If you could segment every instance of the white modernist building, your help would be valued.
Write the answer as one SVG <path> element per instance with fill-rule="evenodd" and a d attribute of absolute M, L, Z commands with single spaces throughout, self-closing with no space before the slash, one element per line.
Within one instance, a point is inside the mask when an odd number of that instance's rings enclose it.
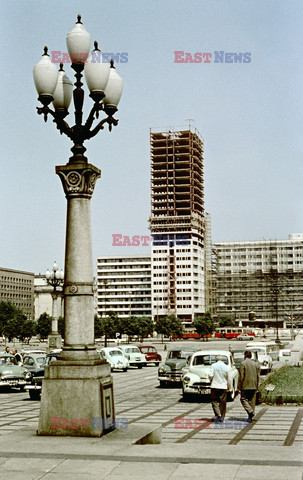
<path fill-rule="evenodd" d="M 150 255 L 136 255 L 112 256 L 103 256 L 97 258 L 97 312 L 100 317 L 106 316 L 112 311 L 120 317 L 139 316 L 146 316 L 151 317 L 151 262 Z"/>
<path fill-rule="evenodd" d="M 152 296 L 152 315 L 154 319 L 172 314 L 178 316 L 185 325 L 189 325 L 197 317 L 205 312 L 205 241 L 204 236 L 205 228 L 203 163 L 203 140 L 196 129 L 189 127 L 183 130 L 150 131 L 151 161 L 151 206 L 150 227 L 152 239 L 151 254 Z"/>

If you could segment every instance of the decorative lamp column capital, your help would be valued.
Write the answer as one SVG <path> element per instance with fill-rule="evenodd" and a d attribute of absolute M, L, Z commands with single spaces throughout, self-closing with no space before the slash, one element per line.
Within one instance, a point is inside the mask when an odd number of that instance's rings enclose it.
<path fill-rule="evenodd" d="M 87 163 L 69 164 L 62 166 L 56 166 L 56 172 L 59 176 L 61 180 L 65 194 L 68 199 L 74 197 L 91 198 L 93 194 L 96 181 L 101 175 L 101 170 L 91 164 Z"/>

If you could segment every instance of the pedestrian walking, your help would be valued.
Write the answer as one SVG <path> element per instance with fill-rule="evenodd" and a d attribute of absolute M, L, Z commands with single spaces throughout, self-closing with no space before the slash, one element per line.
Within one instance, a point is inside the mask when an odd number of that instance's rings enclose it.
<path fill-rule="evenodd" d="M 248 415 L 248 421 L 252 422 L 255 413 L 256 393 L 259 385 L 260 373 L 260 367 L 259 363 L 252 360 L 252 351 L 245 351 L 244 356 L 244 360 L 241 364 L 239 374 L 238 390 L 241 395 L 240 400 L 244 409 Z"/>
<path fill-rule="evenodd" d="M 230 367 L 224 363 L 221 355 L 217 355 L 215 363 L 211 365 L 209 376 L 211 380 L 211 400 L 212 406 L 215 416 L 214 422 L 223 422 L 225 417 L 226 411 L 227 393 L 229 389 L 230 385 L 229 377 Z"/>
<path fill-rule="evenodd" d="M 16 348 L 14 348 L 12 352 L 15 357 L 17 363 L 19 366 L 22 362 L 22 358 L 20 354 L 18 352 Z"/>

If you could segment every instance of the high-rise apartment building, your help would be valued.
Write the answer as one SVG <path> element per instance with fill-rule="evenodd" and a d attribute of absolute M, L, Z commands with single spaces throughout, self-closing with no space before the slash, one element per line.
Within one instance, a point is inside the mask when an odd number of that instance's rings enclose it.
<path fill-rule="evenodd" d="M 138 316 L 146 316 L 151 317 L 151 264 L 150 255 L 142 255 L 110 256 L 97 257 L 97 309 L 99 317 L 106 316 L 111 312 L 116 313 L 119 317 Z"/>
<path fill-rule="evenodd" d="M 268 321 L 288 321 L 292 318 L 303 319 L 303 234 L 290 234 L 288 240 L 270 240 L 239 242 L 224 242 L 215 244 L 216 256 L 216 302 L 215 311 L 218 315 L 223 314 L 228 314 L 239 320 L 247 320 L 250 312 L 254 312 L 257 319 Z"/>
<path fill-rule="evenodd" d="M 204 264 L 205 260 L 204 243 L 204 189 L 203 166 L 203 140 L 196 129 L 189 127 L 183 130 L 150 131 L 151 165 L 151 205 L 150 228 L 153 240 L 151 248 L 152 300 L 152 318 L 162 317 L 172 314 L 177 315 L 185 324 L 189 324 L 198 316 L 205 312 L 205 279 Z"/>
<path fill-rule="evenodd" d="M 23 311 L 29 320 L 34 320 L 34 273 L 10 269 L 2 268 L 0 266 L 0 301 L 10 302 Z"/>

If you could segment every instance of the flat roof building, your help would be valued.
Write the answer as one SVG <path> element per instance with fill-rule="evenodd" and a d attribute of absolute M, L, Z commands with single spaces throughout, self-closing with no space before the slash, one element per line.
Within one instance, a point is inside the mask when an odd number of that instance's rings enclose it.
<path fill-rule="evenodd" d="M 106 316 L 111 312 L 116 313 L 119 317 L 140 316 L 144 316 L 151 317 L 151 262 L 150 255 L 146 254 L 140 254 L 136 255 L 112 256 L 102 256 L 97 258 L 97 312 L 100 317 Z"/>
<path fill-rule="evenodd" d="M 11 302 L 25 314 L 28 320 L 34 320 L 34 273 L 10 269 L 0 267 L 0 301 Z"/>

